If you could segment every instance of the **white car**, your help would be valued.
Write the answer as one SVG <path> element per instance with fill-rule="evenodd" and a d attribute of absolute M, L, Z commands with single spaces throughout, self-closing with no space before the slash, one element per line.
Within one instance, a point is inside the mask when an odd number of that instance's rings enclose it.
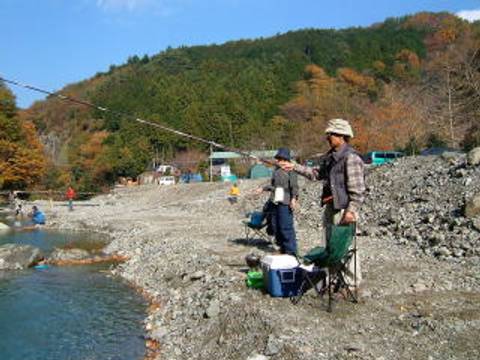
<path fill-rule="evenodd" d="M 162 176 L 161 178 L 160 176 L 159 183 L 161 185 L 174 185 L 175 183 L 175 177 L 173 176 Z"/>

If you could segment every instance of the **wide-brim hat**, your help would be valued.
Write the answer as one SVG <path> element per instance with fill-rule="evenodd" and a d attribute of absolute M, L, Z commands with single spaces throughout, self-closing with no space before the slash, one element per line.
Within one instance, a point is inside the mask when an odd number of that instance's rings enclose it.
<path fill-rule="evenodd" d="M 291 159 L 290 150 L 286 148 L 279 148 L 276 155 L 275 154 L 275 159 L 282 159 L 290 161 Z"/>
<path fill-rule="evenodd" d="M 325 131 L 326 134 L 331 133 L 333 133 L 343 135 L 352 138 L 354 137 L 353 131 L 348 121 L 343 119 L 333 119 L 328 121 L 327 127 Z"/>

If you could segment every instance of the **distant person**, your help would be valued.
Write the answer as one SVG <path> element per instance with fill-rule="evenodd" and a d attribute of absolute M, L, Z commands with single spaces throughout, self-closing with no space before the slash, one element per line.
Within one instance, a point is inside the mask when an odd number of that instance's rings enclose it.
<path fill-rule="evenodd" d="M 297 245 L 293 214 L 295 208 L 296 210 L 299 191 L 297 175 L 295 172 L 287 172 L 282 167 L 284 163 L 290 163 L 291 159 L 290 150 L 286 148 L 280 148 L 275 156 L 277 164 L 272 176 L 270 185 L 263 187 L 262 191 L 271 191 L 270 199 L 273 204 L 271 207 L 273 213 L 271 218 L 276 242 L 279 247 L 282 254 L 296 255 L 297 251 Z"/>
<path fill-rule="evenodd" d="M 328 245 L 332 225 L 356 223 L 359 218 L 360 208 L 364 200 L 365 187 L 364 176 L 364 162 L 360 156 L 349 143 L 353 136 L 353 131 L 348 121 L 341 119 L 332 119 L 328 123 L 325 133 L 330 149 L 322 158 L 319 166 L 313 167 L 302 166 L 291 162 L 285 162 L 281 165 L 285 171 L 294 171 L 305 176 L 311 180 L 324 180 L 321 202 L 325 207 L 324 218 L 325 240 Z M 354 261 L 350 261 L 346 276 L 349 283 L 354 283 L 353 274 L 357 275 L 356 284 L 360 285 L 361 280 L 360 263 L 360 258 L 357 250 L 357 258 L 355 262 L 357 267 L 354 273 Z"/>
<path fill-rule="evenodd" d="M 21 203 L 20 205 L 20 202 L 17 206 L 16 204 L 15 214 L 14 219 L 15 217 L 14 223 L 14 227 L 18 227 L 17 228 L 22 226 L 22 221 L 25 217 L 25 213 Z"/>
<path fill-rule="evenodd" d="M 8 198 L 9 204 L 11 208 L 15 208 L 16 196 L 15 192 L 12 190 L 10 190 L 8 196 Z"/>
<path fill-rule="evenodd" d="M 240 190 L 235 182 L 231 187 L 229 191 L 229 194 L 228 199 L 231 204 L 233 204 L 237 203 L 239 195 L 240 195 Z"/>
<path fill-rule="evenodd" d="M 186 174 L 185 175 L 185 183 L 188 183 L 186 184 L 190 183 L 190 182 L 192 178 L 192 174 L 191 170 L 188 170 Z"/>
<path fill-rule="evenodd" d="M 69 211 L 73 211 L 73 199 L 75 198 L 76 194 L 74 189 L 70 186 L 69 186 L 66 192 L 66 197 L 68 201 L 68 205 Z"/>
<path fill-rule="evenodd" d="M 25 214 L 25 212 L 22 206 L 22 204 L 18 204 L 15 210 L 15 218 L 16 220 L 20 220 L 24 218 Z"/>
<path fill-rule="evenodd" d="M 43 212 L 39 210 L 37 206 L 34 205 L 32 208 L 31 218 L 34 225 L 45 225 L 46 219 L 46 218 Z"/>
<path fill-rule="evenodd" d="M 18 196 L 18 191 L 10 190 L 8 196 L 8 198 L 9 204 L 11 208 L 16 210 L 21 202 L 21 201 Z"/>

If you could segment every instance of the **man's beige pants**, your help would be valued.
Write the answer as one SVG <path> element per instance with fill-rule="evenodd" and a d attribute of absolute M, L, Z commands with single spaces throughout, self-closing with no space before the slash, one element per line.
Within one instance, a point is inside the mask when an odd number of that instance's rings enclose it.
<path fill-rule="evenodd" d="M 325 230 L 324 237 L 324 244 L 321 245 L 324 246 L 328 243 L 330 239 L 331 229 L 332 225 L 338 225 L 343 217 L 344 210 L 335 210 L 331 204 L 326 204 L 325 209 L 323 220 L 323 225 Z M 356 262 L 352 256 L 347 265 L 347 270 L 344 276 L 347 283 L 352 285 L 355 284 L 354 270 L 356 264 L 356 283 L 358 287 L 362 280 L 360 262 L 360 256 L 358 247 L 357 246 L 356 257 Z M 356 241 L 356 238 L 353 240 Z"/>

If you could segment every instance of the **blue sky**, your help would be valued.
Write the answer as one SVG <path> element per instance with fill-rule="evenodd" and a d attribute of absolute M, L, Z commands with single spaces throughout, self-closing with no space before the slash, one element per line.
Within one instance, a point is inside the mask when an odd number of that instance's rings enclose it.
<path fill-rule="evenodd" d="M 367 26 L 386 19 L 422 11 L 447 11 L 458 14 L 470 19 L 480 19 L 480 0 L 244 0 L 0 0 L 0 26 L 2 38 L 0 42 L 0 76 L 34 85 L 52 91 L 59 90 L 67 84 L 88 78 L 100 71 L 105 71 L 113 64 L 120 65 L 131 55 L 156 54 L 169 46 L 174 47 L 183 45 L 220 44 L 226 41 L 250 38 L 266 37 L 292 30 L 307 28 L 342 28 L 354 26 Z M 39 94 L 13 87 L 19 107 L 27 107 L 35 100 L 44 98 Z"/>

